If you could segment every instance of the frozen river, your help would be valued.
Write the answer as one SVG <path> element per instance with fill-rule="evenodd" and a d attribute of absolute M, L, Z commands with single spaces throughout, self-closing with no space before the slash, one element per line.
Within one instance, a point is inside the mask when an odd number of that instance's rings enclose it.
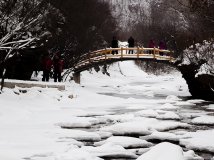
<path fill-rule="evenodd" d="M 157 160 L 157 156 L 162 160 L 197 160 L 210 159 L 214 157 L 214 103 L 198 99 L 191 99 L 186 83 L 180 74 L 177 72 L 167 75 L 156 76 L 148 74 L 142 71 L 132 62 L 124 62 L 112 65 L 109 69 L 111 76 L 104 75 L 95 71 L 82 73 L 81 80 L 81 85 L 67 82 L 65 91 L 58 91 L 57 89 L 43 88 L 35 88 L 25 89 L 21 88 L 9 89 L 5 88 L 3 93 L 0 96 L 0 159 L 9 160 L 102 160 L 111 160 L 115 159 L 124 160 Z"/>
<path fill-rule="evenodd" d="M 159 76 L 144 75 L 136 78 L 133 72 L 130 74 L 125 73 L 125 76 L 112 75 L 112 79 L 101 75 L 98 79 L 94 80 L 89 78 L 91 74 L 86 73 L 83 77 L 83 82 L 81 87 L 86 90 L 94 90 L 92 92 L 102 96 L 100 97 L 96 96 L 88 102 L 94 107 L 90 107 L 90 113 L 81 115 L 79 117 L 87 117 L 96 119 L 97 123 L 87 128 L 82 128 L 85 131 L 107 135 L 99 141 L 88 141 L 84 142 L 86 146 L 90 146 L 87 150 L 92 150 L 96 152 L 104 152 L 103 159 L 137 159 L 133 157 L 121 154 L 111 154 L 99 150 L 99 147 L 109 142 L 121 145 L 127 150 L 138 156 L 140 156 L 153 146 L 162 142 L 169 142 L 182 147 L 186 160 L 201 159 L 211 159 L 214 155 L 213 144 L 213 138 L 209 140 L 209 138 L 214 132 L 214 120 L 213 116 L 214 112 L 214 103 L 198 99 L 192 99 L 189 93 L 185 82 L 179 74 Z M 141 140 L 146 140 L 150 145 L 123 144 L 124 139 L 125 137 L 129 138 L 130 137 L 137 138 Z M 72 125 L 68 124 L 69 125 L 62 128 L 74 129 Z M 110 136 L 112 135 L 117 138 L 119 135 L 119 139 L 114 139 Z"/>
<path fill-rule="evenodd" d="M 205 131 L 214 129 L 214 121 L 213 117 L 214 113 L 214 103 L 212 102 L 196 99 L 194 99 L 190 96 L 183 96 L 181 95 L 176 97 L 172 96 L 170 99 L 170 96 L 159 91 L 155 93 L 152 86 L 157 85 L 155 82 L 134 82 L 125 85 L 130 87 L 126 90 L 124 86 L 117 86 L 117 92 L 109 92 L 105 93 L 105 90 L 111 90 L 111 86 L 102 86 L 103 88 L 99 94 L 108 96 L 113 97 L 118 97 L 124 99 L 133 99 L 142 100 L 146 102 L 145 107 L 144 104 L 139 104 L 143 107 L 137 107 L 136 103 L 125 106 L 124 105 L 113 107 L 108 110 L 111 114 L 108 114 L 96 116 L 88 116 L 95 118 L 105 117 L 109 117 L 109 122 L 96 125 L 93 126 L 88 129 L 85 129 L 86 131 L 95 132 L 104 127 L 114 125 L 115 121 L 120 122 L 125 122 L 129 121 L 126 117 L 127 115 L 135 117 L 139 116 L 150 118 L 155 118 L 161 121 L 168 121 L 168 120 L 185 123 L 191 125 L 187 127 L 176 126 L 171 129 L 166 129 L 163 133 L 182 134 L 190 132 Z M 132 133 L 128 134 L 118 133 L 115 135 L 131 137 L 136 137 L 141 139 L 145 139 L 150 142 L 154 145 L 163 142 L 169 142 L 178 145 L 182 147 L 184 151 L 188 151 L 190 149 L 179 142 L 179 138 L 173 138 L 168 135 L 161 135 L 152 136 L 136 134 Z M 207 160 L 213 157 L 214 153 L 207 150 L 193 149 L 195 153 L 201 157 L 194 157 L 194 159 L 203 159 Z M 171 81 L 175 81 L 172 77 L 170 78 L 164 78 L 164 82 Z M 135 148 L 135 153 L 141 153 L 142 148 Z M 139 92 L 139 88 L 145 88 L 145 92 L 150 94 Z M 91 143 L 87 142 L 86 145 L 94 146 L 93 142 Z M 166 99 L 173 100 L 166 104 Z M 178 91 L 182 91 L 181 85 Z M 111 157 L 105 159 L 116 159 Z M 207 121 L 202 118 L 208 118 Z M 130 122 L 131 121 L 134 120 L 130 118 Z M 193 157 L 188 158 L 192 159 Z M 125 159 L 124 157 L 121 159 Z"/>

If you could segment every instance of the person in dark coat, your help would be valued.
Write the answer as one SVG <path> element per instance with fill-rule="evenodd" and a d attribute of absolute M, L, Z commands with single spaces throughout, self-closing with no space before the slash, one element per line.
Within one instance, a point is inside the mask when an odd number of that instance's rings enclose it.
<path fill-rule="evenodd" d="M 155 48 L 156 46 L 155 42 L 152 38 L 149 42 L 149 43 L 148 47 L 151 48 Z M 152 54 L 152 52 L 153 51 L 149 50 L 149 54 Z"/>
<path fill-rule="evenodd" d="M 128 39 L 128 46 L 129 48 L 133 48 L 134 46 L 135 41 L 134 40 L 132 36 Z M 133 54 L 133 50 L 129 50 L 129 54 Z"/>
<path fill-rule="evenodd" d="M 42 62 L 43 76 L 42 81 L 47 81 L 48 83 L 49 79 L 52 66 L 52 61 L 49 55 L 47 54 L 45 54 L 43 58 Z"/>
<path fill-rule="evenodd" d="M 54 72 L 54 76 L 53 74 L 54 78 L 54 82 L 61 82 L 62 79 L 61 74 L 63 70 L 64 61 L 63 63 L 63 61 L 57 53 L 54 57 L 53 62 Z"/>
<path fill-rule="evenodd" d="M 118 48 L 118 41 L 115 36 L 113 36 L 112 43 L 112 48 Z M 118 54 L 118 50 L 112 50 L 112 54 Z"/>
<path fill-rule="evenodd" d="M 167 49 L 166 44 L 162 41 L 160 41 L 159 44 L 159 49 L 162 50 L 166 50 Z M 160 55 L 163 56 L 164 52 L 159 52 Z"/>

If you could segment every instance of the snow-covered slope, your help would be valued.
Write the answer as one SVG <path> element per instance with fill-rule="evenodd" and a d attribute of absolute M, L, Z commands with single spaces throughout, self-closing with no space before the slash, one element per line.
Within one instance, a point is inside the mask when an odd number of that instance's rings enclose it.
<path fill-rule="evenodd" d="M 107 0 L 110 4 L 112 8 L 113 15 L 118 18 L 119 24 L 123 29 L 127 29 L 128 27 L 132 26 L 140 21 L 143 21 L 145 17 L 150 15 L 150 4 L 151 0 Z"/>

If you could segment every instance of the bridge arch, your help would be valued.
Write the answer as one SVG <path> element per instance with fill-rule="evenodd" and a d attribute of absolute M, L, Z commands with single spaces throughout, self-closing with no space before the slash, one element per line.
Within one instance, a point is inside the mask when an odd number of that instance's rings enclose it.
<path fill-rule="evenodd" d="M 86 54 L 80 57 L 80 60 L 75 66 L 72 70 L 74 73 L 73 78 L 76 83 L 80 83 L 80 74 L 81 72 L 100 64 L 107 64 L 120 61 L 134 60 L 153 61 L 160 63 L 164 63 L 172 66 L 179 70 L 181 72 L 182 76 L 186 81 L 189 89 L 189 91 L 193 97 L 197 98 L 201 98 L 207 100 L 212 100 L 213 102 L 214 96 L 214 92 L 213 88 L 214 85 L 213 76 L 205 75 L 196 76 L 196 74 L 200 67 L 204 62 L 199 63 L 201 64 L 178 65 L 182 62 L 177 60 L 173 57 L 173 52 L 168 50 L 161 50 L 157 48 L 142 48 L 138 47 L 136 48 L 109 48 L 96 51 Z M 134 50 L 134 54 L 128 54 L 129 49 L 130 50 Z M 113 54 L 115 50 L 118 51 L 118 54 Z"/>
<path fill-rule="evenodd" d="M 97 65 L 101 65 L 108 64 L 120 61 L 135 60 L 152 61 L 156 61 L 156 62 L 168 64 L 173 66 L 176 67 L 174 64 L 175 60 L 173 57 L 173 52 L 168 50 L 161 50 L 157 48 L 144 48 L 137 47 L 133 48 L 108 48 L 99 50 L 89 53 L 85 54 L 81 56 L 79 61 L 75 66 L 73 69 L 74 74 L 73 75 L 74 80 L 76 83 L 80 83 L 80 74 L 81 72 L 89 69 Z M 129 51 L 133 51 L 133 54 L 129 54 Z"/>

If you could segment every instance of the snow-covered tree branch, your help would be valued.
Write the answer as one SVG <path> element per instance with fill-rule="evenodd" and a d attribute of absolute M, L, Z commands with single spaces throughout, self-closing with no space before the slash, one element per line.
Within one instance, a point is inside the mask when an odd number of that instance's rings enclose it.
<path fill-rule="evenodd" d="M 214 75 L 214 43 L 213 41 L 207 42 L 209 41 L 205 41 L 202 43 L 198 43 L 189 47 L 188 49 L 184 50 L 183 57 L 182 65 L 188 65 L 192 64 L 201 65 L 200 69 L 199 70 L 197 75 L 202 74 L 207 74 Z"/>

